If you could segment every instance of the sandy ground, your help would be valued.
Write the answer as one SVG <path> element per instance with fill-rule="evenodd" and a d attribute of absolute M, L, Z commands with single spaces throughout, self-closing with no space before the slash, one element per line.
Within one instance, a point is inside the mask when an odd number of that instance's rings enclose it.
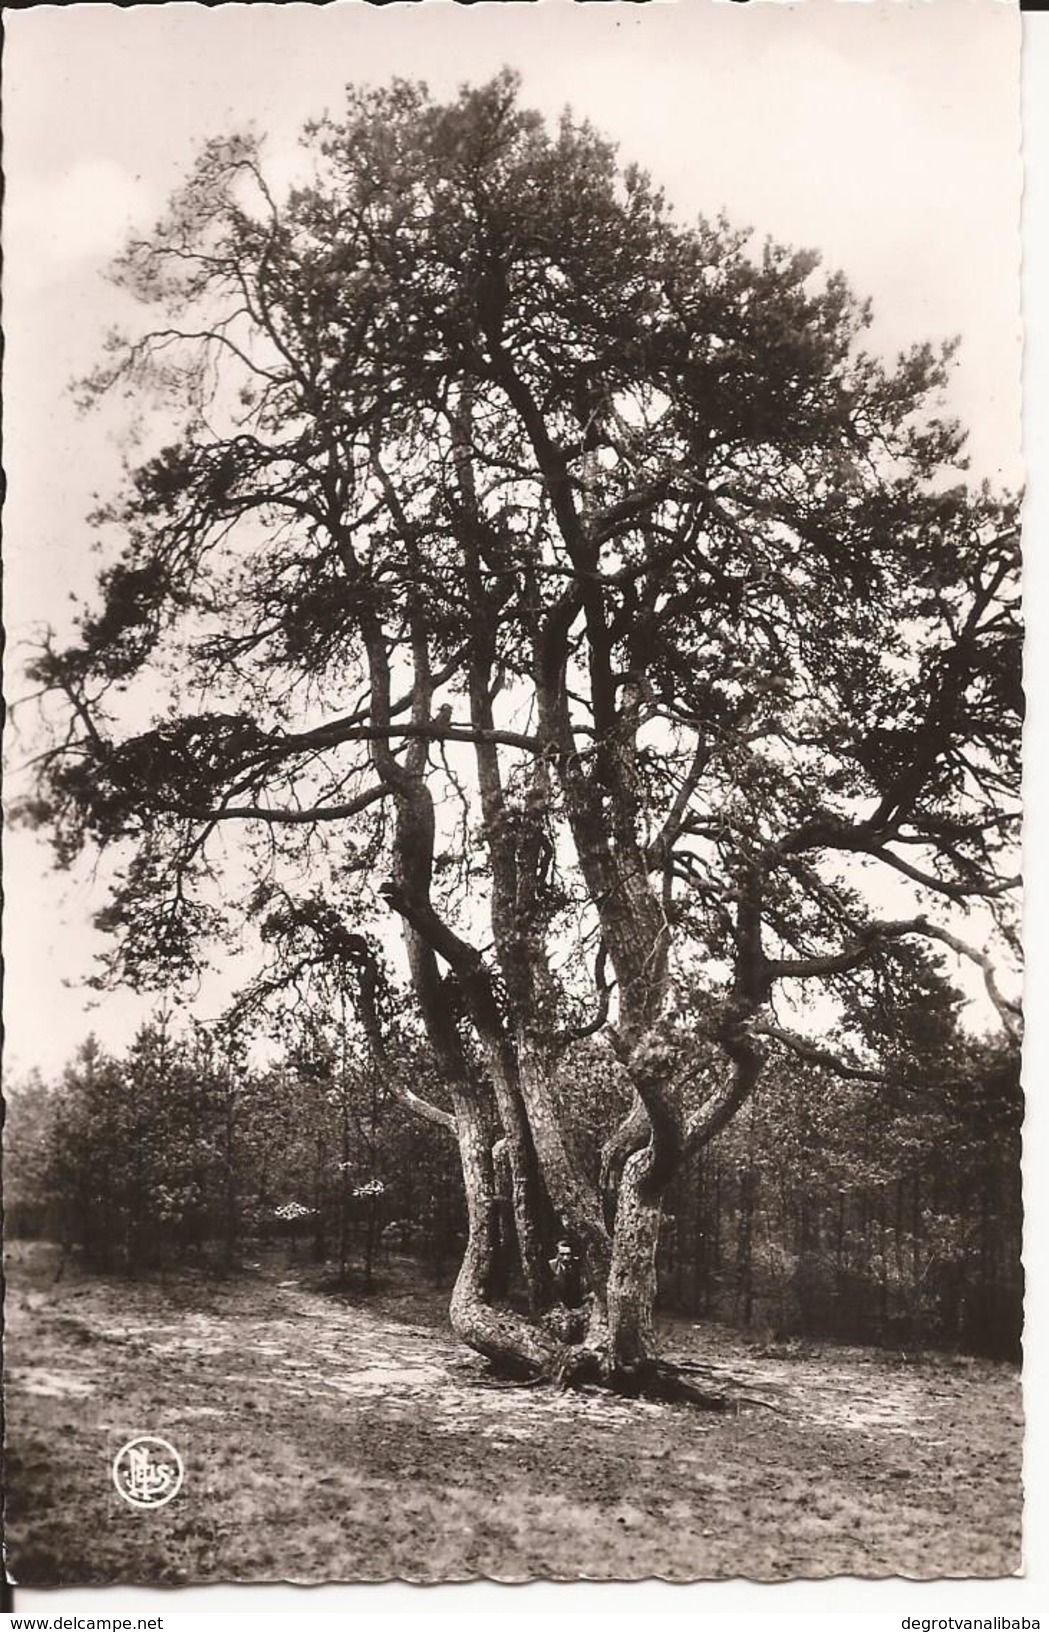
<path fill-rule="evenodd" d="M 143 1284 L 53 1276 L 54 1255 L 21 1248 L 9 1269 L 7 1359 L 9 1568 L 23 1584 L 184 1583 L 224 1580 L 686 1579 L 859 1576 L 1002 1576 L 1020 1567 L 1021 1398 L 1016 1368 L 961 1357 L 899 1356 L 872 1350 L 748 1344 L 727 1329 L 675 1323 L 665 1329 L 667 1352 L 702 1364 L 742 1398 L 733 1414 L 500 1384 L 445 1330 L 435 1294 L 415 1289 L 355 1303 L 323 1293 L 306 1270 L 262 1266 L 231 1283 L 183 1277 Z M 124 1504 L 111 1481 L 111 1458 L 129 1438 L 159 1434 L 177 1446 L 187 1470 L 180 1493 L 165 1507 L 139 1511 Z"/>

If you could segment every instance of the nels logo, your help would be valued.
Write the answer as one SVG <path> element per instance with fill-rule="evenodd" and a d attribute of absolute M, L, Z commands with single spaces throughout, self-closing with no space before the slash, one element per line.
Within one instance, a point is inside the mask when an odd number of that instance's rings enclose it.
<path fill-rule="evenodd" d="M 123 1446 L 114 1459 L 112 1473 L 117 1491 L 126 1502 L 137 1508 L 152 1508 L 164 1505 L 177 1494 L 182 1484 L 184 1471 L 180 1455 L 168 1441 L 155 1436 L 139 1436 Z"/>

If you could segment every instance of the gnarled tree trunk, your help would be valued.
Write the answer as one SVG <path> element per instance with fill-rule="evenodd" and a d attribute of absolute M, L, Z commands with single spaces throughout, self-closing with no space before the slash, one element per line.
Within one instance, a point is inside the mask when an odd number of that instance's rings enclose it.
<path fill-rule="evenodd" d="M 459 1089 L 455 1094 L 455 1113 L 467 1204 L 468 1238 L 461 1267 L 452 1293 L 450 1315 L 452 1327 L 461 1340 L 505 1370 L 532 1375 L 552 1374 L 560 1363 L 562 1346 L 535 1324 L 492 1300 L 492 1281 L 499 1249 L 499 1239 L 490 1124 L 476 1096 Z"/>
<path fill-rule="evenodd" d="M 610 1356 L 615 1368 L 633 1369 L 655 1355 L 653 1315 L 657 1289 L 656 1259 L 662 1215 L 661 1196 L 651 1194 L 644 1183 L 651 1166 L 650 1146 L 628 1157 L 619 1188 L 613 1240 L 612 1265 L 607 1294 Z"/>

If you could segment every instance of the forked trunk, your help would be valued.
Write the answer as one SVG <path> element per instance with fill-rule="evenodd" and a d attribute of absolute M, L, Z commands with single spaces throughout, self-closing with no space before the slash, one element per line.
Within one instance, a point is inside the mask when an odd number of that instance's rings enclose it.
<path fill-rule="evenodd" d="M 520 1316 L 502 1299 L 498 1273 L 500 1249 L 499 1204 L 487 1120 L 479 1104 L 462 1095 L 456 1108 L 469 1223 L 468 1241 L 450 1305 L 451 1325 L 461 1340 L 509 1374 L 616 1383 L 618 1378 L 629 1380 L 654 1353 L 652 1316 L 656 1287 L 656 1253 L 660 1223 L 660 1202 L 645 1195 L 646 1152 L 639 1152 L 625 1164 L 608 1285 L 589 1291 L 586 1330 L 580 1343 L 568 1344 L 539 1322 Z"/>
<path fill-rule="evenodd" d="M 719 1411 L 733 1408 L 732 1395 L 709 1391 L 688 1374 L 688 1369 L 661 1361 L 654 1353 L 652 1317 L 656 1286 L 656 1254 L 660 1223 L 660 1201 L 645 1187 L 649 1150 L 631 1156 L 624 1173 L 610 1275 L 604 1293 L 589 1292 L 582 1341 L 566 1341 L 559 1333 L 559 1323 L 548 1316 L 546 1324 L 524 1318 L 503 1302 L 493 1302 L 492 1275 L 499 1235 L 493 1189 L 493 1165 L 487 1120 L 480 1105 L 457 1096 L 457 1112 L 469 1221 L 468 1242 L 450 1305 L 451 1325 L 459 1338 L 506 1374 L 524 1379 L 547 1379 L 560 1386 L 602 1385 L 620 1393 L 684 1402 Z"/>

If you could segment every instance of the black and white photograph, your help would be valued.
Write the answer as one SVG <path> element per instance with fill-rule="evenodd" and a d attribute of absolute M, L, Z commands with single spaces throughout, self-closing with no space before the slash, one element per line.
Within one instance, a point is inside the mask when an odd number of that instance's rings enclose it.
<path fill-rule="evenodd" d="M 1021 13 L 1009 0 L 326 5 L 39 6 L 4 16 L 5 642 L 4 1164 L 6 1571 L 21 1588 L 385 1582 L 1002 1582 L 1023 1570 L 1021 923 Z"/>

